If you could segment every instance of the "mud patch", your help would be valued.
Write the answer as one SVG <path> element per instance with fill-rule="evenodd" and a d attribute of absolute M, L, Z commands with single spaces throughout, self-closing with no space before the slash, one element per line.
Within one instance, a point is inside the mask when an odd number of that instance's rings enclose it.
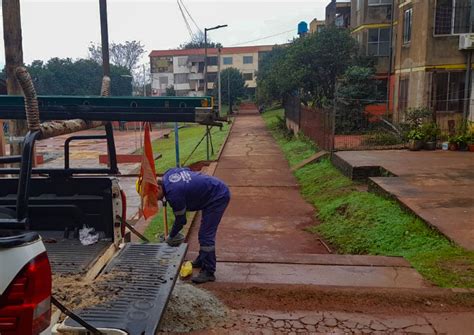
<path fill-rule="evenodd" d="M 200 289 L 192 285 L 179 282 L 177 282 L 173 291 L 166 310 L 160 325 L 160 331 L 165 333 L 172 332 L 185 333 L 183 332 L 197 331 L 212 328 L 225 322 L 229 315 L 227 308 L 210 292 Z"/>

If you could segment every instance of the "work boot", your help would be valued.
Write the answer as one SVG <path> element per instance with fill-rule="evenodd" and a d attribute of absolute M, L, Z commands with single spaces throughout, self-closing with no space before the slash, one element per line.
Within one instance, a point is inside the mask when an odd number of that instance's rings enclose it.
<path fill-rule="evenodd" d="M 201 261 L 199 256 L 193 261 L 192 262 L 192 267 L 195 268 L 201 268 L 202 266 L 202 261 Z"/>
<path fill-rule="evenodd" d="M 201 270 L 197 276 L 192 277 L 192 282 L 196 284 L 200 284 L 208 282 L 212 282 L 216 280 L 216 279 L 213 273 L 211 273 L 205 270 Z"/>

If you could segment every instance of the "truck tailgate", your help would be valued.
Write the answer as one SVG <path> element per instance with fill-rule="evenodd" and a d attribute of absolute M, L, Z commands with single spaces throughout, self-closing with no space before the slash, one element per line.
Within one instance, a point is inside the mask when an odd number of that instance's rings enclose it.
<path fill-rule="evenodd" d="M 170 247 L 165 244 L 127 244 L 107 266 L 103 272 L 108 276 L 108 281 L 99 281 L 97 285 L 104 285 L 104 290 L 110 291 L 111 287 L 115 287 L 117 293 L 106 302 L 77 311 L 80 317 L 98 329 L 119 329 L 125 331 L 129 334 L 155 334 L 175 283 L 187 248 L 185 244 L 177 248 Z M 73 332 L 83 329 L 74 321 L 67 318 L 59 329 Z"/>

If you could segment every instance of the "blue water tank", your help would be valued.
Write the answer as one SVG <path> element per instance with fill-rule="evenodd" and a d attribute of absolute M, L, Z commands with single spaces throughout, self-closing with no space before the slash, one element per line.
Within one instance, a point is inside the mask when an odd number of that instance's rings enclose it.
<path fill-rule="evenodd" d="M 308 24 L 306 22 L 302 21 L 298 24 L 298 35 L 303 35 L 307 33 L 308 31 Z"/>

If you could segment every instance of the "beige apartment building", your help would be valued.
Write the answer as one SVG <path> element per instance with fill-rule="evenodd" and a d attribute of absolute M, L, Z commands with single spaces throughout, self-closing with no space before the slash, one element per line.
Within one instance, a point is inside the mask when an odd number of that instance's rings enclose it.
<path fill-rule="evenodd" d="M 182 50 L 155 50 L 150 53 L 151 72 L 152 80 L 152 95 L 161 96 L 166 94 L 166 89 L 171 86 L 175 89 L 177 96 L 200 96 L 204 95 L 204 83 L 205 49 L 186 49 Z M 255 91 L 256 87 L 256 75 L 261 61 L 264 54 L 272 50 L 272 46 L 250 46 L 246 47 L 233 47 L 217 49 L 213 48 L 208 48 L 208 63 L 207 74 L 208 90 L 212 90 L 217 77 L 219 62 L 221 70 L 231 67 L 236 68 L 242 72 L 246 84 L 250 93 Z"/>
<path fill-rule="evenodd" d="M 394 47 L 395 51 L 394 58 L 394 119 L 399 121 L 403 120 L 405 111 L 411 107 L 426 106 L 431 108 L 439 124 L 443 130 L 452 132 L 460 121 L 465 113 L 474 121 L 470 105 L 469 82 L 467 70 L 467 57 L 474 47 L 472 40 L 472 26 L 470 22 L 471 0 L 397 0 L 398 21 L 395 30 L 396 39 Z"/>

